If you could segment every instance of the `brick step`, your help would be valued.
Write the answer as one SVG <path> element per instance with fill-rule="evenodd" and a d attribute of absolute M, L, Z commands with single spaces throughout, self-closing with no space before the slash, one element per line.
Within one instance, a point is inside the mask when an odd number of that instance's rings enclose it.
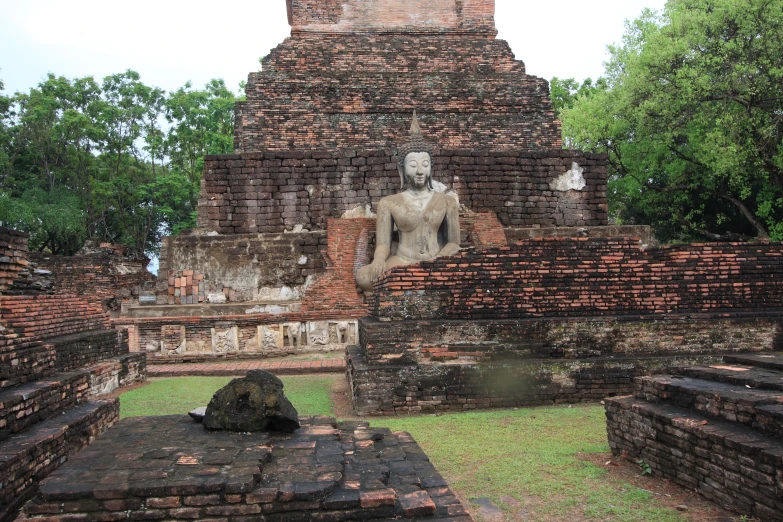
<path fill-rule="evenodd" d="M 97 398 L 112 393 L 117 389 L 146 381 L 147 371 L 146 353 L 129 353 L 98 363 L 88 368 L 91 378 L 89 393 L 90 398 Z"/>
<path fill-rule="evenodd" d="M 759 355 L 744 354 L 728 355 L 724 357 L 724 361 L 731 364 L 737 364 L 769 369 L 774 370 L 783 371 L 783 353 L 773 353 L 769 354 Z"/>
<path fill-rule="evenodd" d="M 640 459 L 647 463 L 655 475 L 667 478 L 680 485 L 697 491 L 704 496 L 726 508 L 743 514 L 756 516 L 765 521 L 783 521 L 783 442 L 766 436 L 739 424 L 715 419 L 702 413 L 663 403 L 648 403 L 634 397 L 606 398 L 607 431 L 612 452 L 634 460 Z"/>
<path fill-rule="evenodd" d="M 635 398 L 651 402 L 661 402 L 697 411 L 726 421 L 738 423 L 758 430 L 768 436 L 783 439 L 783 420 L 761 408 L 770 405 L 783 405 L 783 392 L 777 391 L 750 389 L 743 386 L 673 375 L 638 377 L 635 382 Z"/>
<path fill-rule="evenodd" d="M 783 373 L 773 370 L 756 367 L 725 364 L 705 367 L 701 366 L 680 368 L 675 368 L 674 373 L 700 379 L 743 386 L 749 386 L 755 389 L 774 390 L 783 391 Z"/>
<path fill-rule="evenodd" d="M 55 363 L 56 355 L 53 347 L 39 342 L 24 344 L 23 347 L 17 348 L 0 353 L 0 389 L 5 389 L 32 381 L 50 375 L 55 372 Z"/>
<path fill-rule="evenodd" d="M 0 442 L 0 522 L 7 522 L 13 520 L 22 504 L 31 498 L 40 482 L 69 458 L 101 434 L 119 418 L 119 402 L 116 398 L 85 403 L 37 424 L 26 430 Z"/>
<path fill-rule="evenodd" d="M 89 369 L 75 372 L 59 373 L 45 378 L 0 392 L 0 441 L 6 440 L 14 434 L 86 401 L 90 384 L 90 374 Z"/>
<path fill-rule="evenodd" d="M 54 346 L 57 357 L 55 367 L 57 371 L 70 371 L 123 355 L 128 353 L 128 345 L 120 341 L 120 337 L 116 329 L 86 331 L 61 337 L 45 339 L 45 342 Z"/>

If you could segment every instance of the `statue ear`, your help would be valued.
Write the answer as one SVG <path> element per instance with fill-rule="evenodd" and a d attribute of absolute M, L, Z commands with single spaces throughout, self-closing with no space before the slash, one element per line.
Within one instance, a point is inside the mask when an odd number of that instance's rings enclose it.
<path fill-rule="evenodd" d="M 399 176 L 400 178 L 401 188 L 402 190 L 405 186 L 404 170 L 403 169 L 399 162 L 397 162 L 397 168 Z"/>

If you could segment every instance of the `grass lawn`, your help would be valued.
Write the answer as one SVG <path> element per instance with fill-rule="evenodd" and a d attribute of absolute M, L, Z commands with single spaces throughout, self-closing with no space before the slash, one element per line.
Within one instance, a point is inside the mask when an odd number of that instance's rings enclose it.
<path fill-rule="evenodd" d="M 146 386 L 135 389 L 120 395 L 121 418 L 140 416 L 154 416 L 184 414 L 193 409 L 208 404 L 213 394 L 233 379 L 232 377 L 184 377 L 155 380 Z M 285 394 L 292 401 L 300 415 L 332 415 L 332 403 L 329 396 L 335 380 L 333 376 L 318 377 L 306 376 L 282 376 Z"/>
<path fill-rule="evenodd" d="M 604 467 L 588 462 L 588 457 L 608 453 L 603 408 L 600 404 L 570 408 L 562 406 L 427 416 L 369 419 L 376 426 L 386 426 L 396 431 L 408 431 L 414 436 L 458 495 L 469 503 L 477 499 L 488 499 L 503 512 L 483 512 L 474 505 L 469 506 L 478 520 L 499 521 L 637 521 L 670 522 L 687 520 L 671 507 L 666 507 L 651 493 L 611 476 Z M 182 414 L 197 406 L 206 405 L 214 391 L 226 384 L 231 378 L 194 378 L 163 379 L 121 395 L 121 416 Z M 282 376 L 287 394 L 302 415 L 334 415 L 330 393 L 344 376 Z"/>

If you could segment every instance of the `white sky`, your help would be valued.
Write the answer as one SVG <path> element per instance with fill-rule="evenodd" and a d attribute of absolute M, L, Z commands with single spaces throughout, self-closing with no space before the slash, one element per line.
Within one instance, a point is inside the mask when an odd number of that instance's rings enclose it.
<path fill-rule="evenodd" d="M 189 80 L 199 88 L 212 78 L 223 78 L 234 91 L 250 71 L 259 70 L 258 61 L 289 34 L 284 0 L 225 1 L 187 0 L 135 0 L 131 2 L 112 0 L 0 0 L 0 80 L 4 81 L 6 93 L 25 91 L 34 86 L 49 72 L 70 77 L 94 76 L 97 80 L 130 68 L 139 72 L 144 83 L 170 91 L 179 88 Z M 496 22 L 501 38 L 508 41 L 517 58 L 525 62 L 528 73 L 548 79 L 554 76 L 580 79 L 602 75 L 606 45 L 619 41 L 624 29 L 624 20 L 637 17 L 644 7 L 661 10 L 666 0 L 552 0 L 546 1 L 496 0 Z"/>

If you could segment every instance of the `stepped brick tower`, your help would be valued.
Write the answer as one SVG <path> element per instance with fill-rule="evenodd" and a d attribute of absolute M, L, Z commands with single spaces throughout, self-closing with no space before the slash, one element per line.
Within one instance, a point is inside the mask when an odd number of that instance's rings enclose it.
<path fill-rule="evenodd" d="M 561 148 L 561 127 L 554 115 L 546 81 L 526 74 L 524 64 L 516 59 L 505 41 L 496 39 L 493 0 L 287 0 L 291 36 L 263 59 L 263 71 L 250 74 L 246 91 L 248 101 L 238 104 L 235 143 L 236 152 L 324 148 L 391 149 L 404 139 L 412 109 L 417 108 L 429 140 L 447 149 L 544 149 Z"/>

